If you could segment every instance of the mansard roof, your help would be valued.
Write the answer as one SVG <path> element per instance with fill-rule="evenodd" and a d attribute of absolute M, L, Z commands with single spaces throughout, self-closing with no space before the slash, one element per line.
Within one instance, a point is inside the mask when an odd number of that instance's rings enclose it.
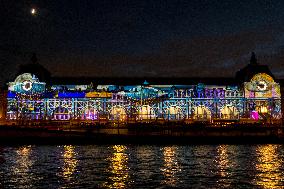
<path fill-rule="evenodd" d="M 246 66 L 238 71 L 237 71 L 236 75 L 236 79 L 239 83 L 246 82 L 250 81 L 253 76 L 258 73 L 265 73 L 269 75 L 275 80 L 275 78 L 274 76 L 267 65 L 261 65 L 257 63 L 257 60 L 254 52 L 252 52 L 251 59 L 250 58 L 250 63 Z"/>

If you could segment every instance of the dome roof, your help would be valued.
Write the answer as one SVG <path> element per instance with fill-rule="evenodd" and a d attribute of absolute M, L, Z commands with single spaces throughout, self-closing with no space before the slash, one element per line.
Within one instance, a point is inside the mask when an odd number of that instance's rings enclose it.
<path fill-rule="evenodd" d="M 31 73 L 32 75 L 36 75 L 38 77 L 39 81 L 45 81 L 47 84 L 50 80 L 51 75 L 50 72 L 48 70 L 37 62 L 37 59 L 35 54 L 33 54 L 32 59 L 31 58 L 32 63 L 21 65 L 20 66 L 19 71 L 17 75 L 20 75 L 26 73 Z"/>
<path fill-rule="evenodd" d="M 237 81 L 243 83 L 241 82 L 246 82 L 250 81 L 255 74 L 261 73 L 265 73 L 272 77 L 274 80 L 275 78 L 274 76 L 267 65 L 262 65 L 258 64 L 254 53 L 252 53 L 252 56 L 249 64 L 240 70 L 236 73 L 236 79 Z"/>

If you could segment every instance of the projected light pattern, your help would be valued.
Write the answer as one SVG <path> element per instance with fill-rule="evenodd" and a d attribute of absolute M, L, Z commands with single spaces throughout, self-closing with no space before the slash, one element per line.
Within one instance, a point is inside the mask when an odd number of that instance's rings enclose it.
<path fill-rule="evenodd" d="M 8 120 L 89 120 L 98 121 L 103 118 L 112 121 L 127 122 L 129 119 L 139 121 L 153 121 L 157 120 L 180 121 L 190 120 L 210 122 L 215 119 L 228 120 L 238 120 L 245 118 L 252 120 L 265 120 L 269 117 L 273 121 L 281 120 L 281 101 L 280 86 L 269 75 L 262 73 L 257 74 L 252 78 L 250 82 L 244 82 L 243 86 L 230 86 L 208 85 L 201 83 L 194 85 L 150 85 L 147 81 L 140 85 L 130 86 L 98 85 L 95 88 L 92 83 L 89 85 L 66 85 L 61 86 L 55 85 L 45 89 L 45 83 L 39 81 L 35 75 L 26 73 L 17 77 L 15 81 L 8 83 L 9 87 L 7 98 L 8 100 L 6 116 Z"/>

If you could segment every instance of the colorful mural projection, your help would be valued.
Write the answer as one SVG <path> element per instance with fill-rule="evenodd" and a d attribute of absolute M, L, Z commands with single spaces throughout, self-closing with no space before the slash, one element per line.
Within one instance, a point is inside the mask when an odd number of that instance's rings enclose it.
<path fill-rule="evenodd" d="M 197 106 L 199 107 L 194 107 L 194 116 L 193 118 L 197 120 L 203 121 L 207 121 L 211 119 L 211 113 L 209 109 L 207 107 L 203 106 Z"/>
<path fill-rule="evenodd" d="M 280 85 L 274 81 L 272 77 L 265 73 L 259 73 L 255 75 L 254 75 L 250 81 L 251 82 L 245 82 L 244 84 L 244 88 L 245 98 L 247 98 L 254 101 L 249 104 L 251 114 L 251 118 L 255 120 L 262 119 L 260 120 L 265 120 L 273 118 L 276 119 L 280 119 L 281 117 L 281 102 L 280 100 L 281 96 L 280 89 Z"/>
<path fill-rule="evenodd" d="M 194 85 L 152 85 L 147 82 L 145 82 L 140 85 L 123 86 L 117 85 L 84 85 L 54 85 L 46 87 L 46 83 L 41 81 L 34 75 L 29 73 L 25 73 L 18 76 L 15 81 L 8 83 L 7 104 L 6 120 L 72 120 L 77 119 L 81 121 L 100 120 L 126 122 L 130 120 L 144 121 L 148 122 L 158 120 L 177 121 L 201 121 L 212 122 L 215 120 L 240 120 L 243 118 L 264 121 L 270 119 L 275 121 L 281 119 L 281 102 L 280 85 L 274 81 L 272 77 L 264 73 L 260 73 L 253 76 L 249 82 L 245 82 L 241 85 L 232 85 L 228 86 L 218 85 L 207 85 L 203 83 L 197 83 Z"/>
<path fill-rule="evenodd" d="M 87 108 L 81 116 L 81 119 L 84 120 L 97 120 L 98 118 L 98 113 L 96 109 L 92 108 L 88 109 Z"/>
<path fill-rule="evenodd" d="M 224 106 L 221 110 L 220 115 L 221 119 L 239 119 L 239 113 L 236 107 L 232 106 Z"/>
<path fill-rule="evenodd" d="M 12 82 L 8 83 L 8 88 L 9 92 L 12 92 L 23 95 L 34 95 L 43 93 L 45 90 L 45 83 L 43 82 L 39 82 L 39 80 L 36 76 L 29 73 L 25 73 L 21 75 L 20 75 L 16 78 L 14 82 Z"/>
<path fill-rule="evenodd" d="M 246 98 L 279 98 L 281 97 L 280 90 L 280 85 L 274 81 L 272 77 L 265 73 L 259 73 L 252 77 L 251 81 L 250 82 L 246 82 L 244 83 L 245 95 Z"/>
<path fill-rule="evenodd" d="M 143 105 L 139 110 L 139 119 L 142 120 L 155 119 L 156 117 L 155 113 L 152 107 L 148 105 Z"/>
<path fill-rule="evenodd" d="M 250 117 L 250 118 L 257 121 L 258 119 L 259 121 L 259 115 L 258 111 L 253 110 L 252 112 L 251 110 Z"/>
<path fill-rule="evenodd" d="M 110 120 L 122 121 L 126 121 L 127 116 L 126 112 L 124 108 L 120 106 L 113 106 L 110 111 Z"/>

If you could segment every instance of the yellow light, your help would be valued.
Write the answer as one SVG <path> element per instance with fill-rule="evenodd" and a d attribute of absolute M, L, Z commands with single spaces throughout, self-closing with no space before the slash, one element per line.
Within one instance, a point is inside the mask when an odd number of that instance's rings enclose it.
<path fill-rule="evenodd" d="M 256 169 L 257 173 L 256 180 L 256 184 L 261 187 L 266 189 L 273 188 L 277 188 L 282 178 L 281 175 L 281 167 L 282 161 L 280 157 L 279 158 L 278 153 L 277 151 L 280 146 L 281 145 L 274 145 L 268 144 L 270 145 L 259 145 L 256 150 L 257 156 L 257 160 Z"/>
<path fill-rule="evenodd" d="M 128 160 L 128 156 L 126 152 L 125 152 L 127 149 L 127 147 L 123 145 L 115 145 L 111 148 L 113 149 L 113 155 L 107 159 L 110 160 L 110 165 L 107 171 L 110 173 L 110 176 L 108 181 L 103 184 L 103 187 L 106 188 L 127 188 L 127 186 L 129 182 L 130 175 L 129 174 Z"/>
<path fill-rule="evenodd" d="M 177 183 L 179 179 L 177 176 L 178 172 L 182 171 L 178 162 L 177 155 L 178 147 L 172 146 L 174 147 L 167 147 L 163 148 L 164 164 L 163 168 L 161 170 L 164 176 L 165 176 L 165 180 L 161 182 L 172 187 L 176 186 Z"/>
<path fill-rule="evenodd" d="M 21 187 L 24 183 L 27 188 L 31 188 L 33 186 L 31 180 L 31 173 L 30 173 L 32 165 L 33 165 L 35 161 L 31 155 L 32 151 L 32 146 L 21 146 L 23 147 L 19 147 L 16 151 L 16 155 L 15 162 L 11 168 L 12 169 L 10 169 L 13 174 L 13 175 L 17 175 L 22 178 L 21 179 L 17 179 L 15 180 L 17 185 L 21 185 Z"/>
<path fill-rule="evenodd" d="M 267 113 L 268 112 L 267 107 L 263 106 L 260 107 L 260 112 L 263 113 Z"/>
<path fill-rule="evenodd" d="M 77 166 L 78 160 L 76 159 L 76 155 L 77 155 L 75 151 L 75 147 L 71 145 L 65 145 L 64 148 L 64 152 L 62 156 L 63 156 L 64 161 L 63 172 L 63 176 L 66 180 L 70 180 L 72 178 Z"/>

